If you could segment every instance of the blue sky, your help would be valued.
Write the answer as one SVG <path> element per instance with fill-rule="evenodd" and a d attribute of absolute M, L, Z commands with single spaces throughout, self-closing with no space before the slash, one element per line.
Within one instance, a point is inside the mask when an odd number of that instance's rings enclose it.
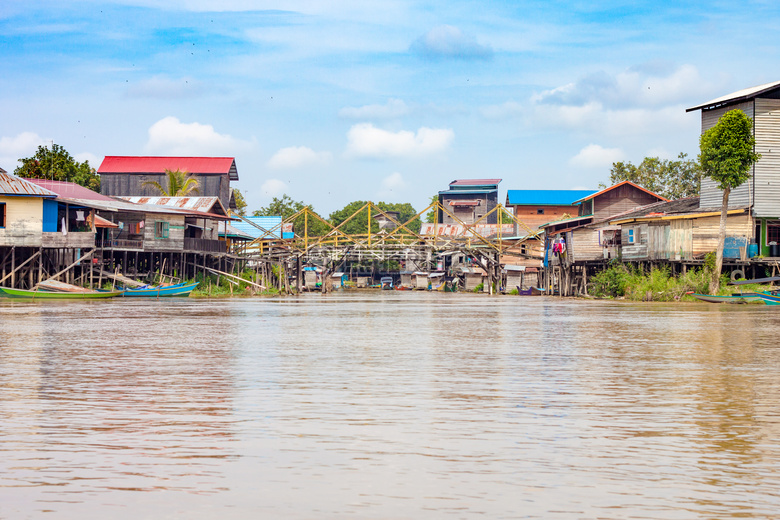
<path fill-rule="evenodd" d="M 645 156 L 676 157 L 678 153 L 697 154 L 700 115 L 684 109 L 739 89 L 779 80 L 776 38 L 780 4 L 773 1 L 723 2 L 552 1 L 438 2 L 329 0 L 226 0 L 4 1 L 0 6 L 0 167 L 13 172 L 19 158 L 31 156 L 39 145 L 54 142 L 97 168 L 105 155 L 234 155 L 241 180 L 237 183 L 253 210 L 284 193 L 310 204 L 324 216 L 354 200 L 409 202 L 421 210 L 433 195 L 457 178 L 503 178 L 501 198 L 507 189 L 595 188 L 607 180 L 613 160 L 641 161 Z"/>

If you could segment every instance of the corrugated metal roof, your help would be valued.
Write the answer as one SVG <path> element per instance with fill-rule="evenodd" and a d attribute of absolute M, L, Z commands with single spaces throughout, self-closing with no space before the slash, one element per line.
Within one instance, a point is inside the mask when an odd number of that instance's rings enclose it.
<path fill-rule="evenodd" d="M 723 105 L 736 103 L 757 97 L 762 94 L 780 87 L 780 81 L 769 83 L 740 90 L 724 96 L 720 97 L 699 105 L 686 109 L 686 112 L 694 111 L 705 108 L 715 108 Z"/>
<path fill-rule="evenodd" d="M 30 196 L 48 198 L 56 198 L 56 193 L 41 187 L 27 179 L 24 179 L 4 171 L 0 173 L 0 195 L 13 196 Z"/>
<path fill-rule="evenodd" d="M 227 216 L 227 212 L 218 197 L 156 197 L 134 196 L 126 196 L 124 197 L 117 197 L 137 204 L 145 204 L 158 205 L 218 214 Z"/>
<path fill-rule="evenodd" d="M 479 206 L 481 202 L 481 200 L 450 200 L 449 203 L 450 206 Z"/>
<path fill-rule="evenodd" d="M 514 205 L 535 205 L 539 206 L 546 205 L 550 205 L 573 206 L 576 201 L 597 193 L 597 190 L 507 190 L 507 204 Z"/>
<path fill-rule="evenodd" d="M 601 195 L 617 188 L 624 185 L 629 185 L 659 199 L 661 201 L 667 201 L 669 200 L 640 186 L 630 181 L 623 181 L 616 184 L 575 201 L 576 204 L 583 202 L 587 200 L 595 198 L 597 196 Z"/>
<path fill-rule="evenodd" d="M 455 180 L 450 183 L 450 186 L 487 186 L 498 185 L 503 179 L 461 179 L 459 180 Z"/>
<path fill-rule="evenodd" d="M 116 200 L 101 194 L 75 183 L 63 181 L 57 181 L 45 179 L 29 179 L 29 181 L 56 194 L 61 197 L 71 198 L 85 200 Z"/>
<path fill-rule="evenodd" d="M 128 173 L 148 173 L 163 174 L 167 170 L 179 170 L 195 174 L 228 174 L 231 180 L 238 180 L 238 175 L 234 157 L 168 157 L 146 156 L 106 156 L 97 172 L 99 174 Z"/>
<path fill-rule="evenodd" d="M 269 238 L 280 238 L 282 231 L 282 216 L 252 216 L 242 218 L 253 222 L 264 229 L 264 231 L 243 220 L 236 221 L 231 225 L 236 229 L 254 238 L 258 238 L 262 237 Z"/>

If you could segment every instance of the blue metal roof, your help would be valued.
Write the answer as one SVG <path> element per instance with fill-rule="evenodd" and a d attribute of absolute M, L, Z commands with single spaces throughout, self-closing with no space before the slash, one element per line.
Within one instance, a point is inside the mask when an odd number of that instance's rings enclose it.
<path fill-rule="evenodd" d="M 262 227 L 270 233 L 267 233 L 248 223 L 242 220 L 232 222 L 230 226 L 254 238 L 258 238 L 262 236 L 265 238 L 280 238 L 282 230 L 281 231 L 282 216 L 262 216 L 260 217 L 250 216 L 244 218 Z M 285 233 L 283 238 L 292 238 L 292 233 Z"/>
<path fill-rule="evenodd" d="M 510 205 L 574 205 L 575 202 L 594 194 L 598 192 L 597 190 L 507 190 L 507 203 Z"/>

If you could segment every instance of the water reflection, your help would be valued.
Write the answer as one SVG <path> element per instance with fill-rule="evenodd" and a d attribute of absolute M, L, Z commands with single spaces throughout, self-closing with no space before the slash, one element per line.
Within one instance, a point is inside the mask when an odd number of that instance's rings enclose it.
<path fill-rule="evenodd" d="M 129 518 L 170 516 L 242 518 L 259 516 L 291 518 L 421 518 L 425 517 L 652 518 L 767 517 L 778 509 L 778 422 L 774 411 L 780 403 L 775 335 L 780 314 L 765 306 L 659 305 L 417 293 L 364 292 L 295 298 L 206 301 L 63 303 L 0 303 L 0 516 L 27 517 L 51 510 L 61 516 Z"/>

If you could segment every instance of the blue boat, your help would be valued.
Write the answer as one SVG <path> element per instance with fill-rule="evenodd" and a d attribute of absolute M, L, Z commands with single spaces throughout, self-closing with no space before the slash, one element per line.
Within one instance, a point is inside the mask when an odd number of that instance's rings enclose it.
<path fill-rule="evenodd" d="M 188 297 L 193 290 L 198 286 L 198 282 L 191 283 L 183 283 L 167 286 L 145 287 L 133 289 L 124 289 L 122 296 L 127 297 Z"/>
<path fill-rule="evenodd" d="M 761 292 L 756 294 L 768 305 L 780 305 L 780 296 L 776 294 Z"/>

